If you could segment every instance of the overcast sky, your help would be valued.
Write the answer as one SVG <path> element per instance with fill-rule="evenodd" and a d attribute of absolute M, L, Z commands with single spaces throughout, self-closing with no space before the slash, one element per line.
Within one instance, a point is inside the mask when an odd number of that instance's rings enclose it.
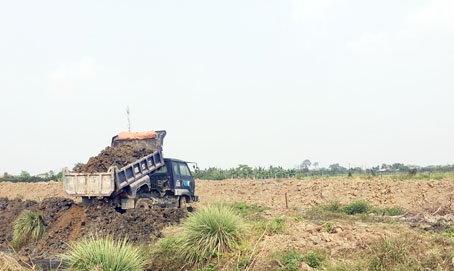
<path fill-rule="evenodd" d="M 399 162 L 407 164 L 427 165 L 454 164 L 454 0 L 352 1 L 321 0 L 267 1 L 44 1 L 1 1 L 0 6 L 0 173 L 18 174 L 23 170 L 36 174 L 73 166 L 78 162 L 85 162 L 110 144 L 111 137 L 128 128 L 126 108 L 130 108 L 131 127 L 132 131 L 167 130 L 164 148 L 164 156 L 198 162 L 200 168 L 217 167 L 228 168 L 243 164 L 254 166 L 280 165 L 290 169 L 307 158 L 326 167 L 335 162 L 345 166 L 374 166 L 378 164 Z"/>

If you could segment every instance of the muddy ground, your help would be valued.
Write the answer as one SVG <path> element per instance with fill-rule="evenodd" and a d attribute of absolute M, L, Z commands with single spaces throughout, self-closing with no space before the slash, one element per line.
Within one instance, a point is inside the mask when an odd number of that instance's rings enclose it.
<path fill-rule="evenodd" d="M 364 200 L 377 207 L 387 207 L 398 206 L 406 209 L 407 213 L 398 219 L 421 231 L 436 231 L 440 225 L 451 225 L 454 221 L 454 180 L 410 180 L 342 178 L 338 179 L 295 180 L 271 180 L 265 181 L 253 180 L 197 181 L 196 192 L 201 201 L 195 205 L 196 209 L 215 202 L 242 202 L 271 208 L 263 213 L 267 218 L 286 217 L 302 214 L 313 206 L 332 202 L 349 203 L 356 200 Z M 44 236 L 39 242 L 33 243 L 18 252 L 23 258 L 42 259 L 54 258 L 59 254 L 66 251 L 69 243 L 91 235 L 108 233 L 115 236 L 128 236 L 134 242 L 149 242 L 162 236 L 166 226 L 180 223 L 188 213 L 179 209 L 139 210 L 130 210 L 122 214 L 109 207 L 102 200 L 88 208 L 81 206 L 78 199 L 67 196 L 63 190 L 62 183 L 55 182 L 43 183 L 20 183 L 0 182 L 0 250 L 9 250 L 12 236 L 14 220 L 22 210 L 27 209 L 41 212 L 48 227 Z M 315 222 L 287 220 L 288 230 L 286 234 L 265 236 L 257 246 L 257 255 L 253 270 L 271 270 L 270 258 L 271 252 L 290 248 L 304 250 L 319 248 L 328 248 L 334 259 L 347 249 L 354 249 L 386 235 L 400 235 L 399 231 L 387 225 L 342 221 L 337 221 L 334 230 L 329 233 L 321 230 L 321 226 Z"/>

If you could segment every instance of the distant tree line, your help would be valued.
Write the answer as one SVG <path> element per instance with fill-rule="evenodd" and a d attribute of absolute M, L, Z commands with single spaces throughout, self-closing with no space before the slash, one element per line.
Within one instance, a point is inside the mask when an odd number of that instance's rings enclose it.
<path fill-rule="evenodd" d="M 13 182 L 40 182 L 57 181 L 61 181 L 62 179 L 62 172 L 56 173 L 52 170 L 46 173 L 33 176 L 29 173 L 27 171 L 23 170 L 24 171 L 21 171 L 20 175 L 11 175 L 6 172 L 4 173 L 2 178 L 0 178 L 0 182 L 6 181 Z"/>
<path fill-rule="evenodd" d="M 419 173 L 425 174 L 454 172 L 454 165 L 444 165 L 420 167 L 420 166 L 405 165 L 401 163 L 386 164 L 386 163 L 368 168 L 354 167 L 344 167 L 338 163 L 332 164 L 327 167 L 320 167 L 318 162 L 313 163 L 307 159 L 294 168 L 286 169 L 280 166 L 258 167 L 253 167 L 243 164 L 241 164 L 234 168 L 224 169 L 213 167 L 205 169 L 199 169 L 193 172 L 195 178 L 211 180 L 238 179 L 276 179 L 295 178 L 300 179 L 313 176 L 344 176 L 363 175 L 374 176 L 381 175 L 402 174 L 415 175 Z M 62 181 L 62 171 L 56 173 L 52 171 L 34 176 L 30 175 L 27 171 L 23 170 L 19 175 L 11 175 L 5 172 L 0 180 L 0 182 L 4 181 L 17 182 L 35 182 L 58 181 Z"/>
<path fill-rule="evenodd" d="M 374 166 L 369 168 L 355 167 L 346 167 L 342 166 L 338 163 L 332 164 L 327 167 L 320 167 L 318 162 L 311 163 L 311 161 L 307 159 L 294 168 L 289 169 L 285 169 L 280 166 L 258 167 L 251 167 L 242 163 L 237 167 L 228 169 L 224 169 L 213 167 L 196 171 L 194 174 L 196 178 L 212 180 L 237 179 L 245 178 L 256 179 L 296 178 L 301 178 L 313 176 L 342 176 L 365 175 L 375 176 L 380 175 L 402 174 L 415 175 L 418 173 L 437 173 L 454 172 L 454 165 L 436 166 L 428 166 L 424 167 L 407 165 L 401 163 L 385 164 Z"/>

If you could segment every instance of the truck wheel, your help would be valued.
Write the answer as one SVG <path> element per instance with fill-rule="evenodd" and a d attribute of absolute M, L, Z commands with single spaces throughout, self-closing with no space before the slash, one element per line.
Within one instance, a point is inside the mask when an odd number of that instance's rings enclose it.
<path fill-rule="evenodd" d="M 149 200 L 147 199 L 138 199 L 136 203 L 136 207 L 134 208 L 138 208 L 146 210 L 150 209 L 150 207 Z"/>
<path fill-rule="evenodd" d="M 179 208 L 186 208 L 188 207 L 187 198 L 184 196 L 180 196 L 179 201 Z"/>

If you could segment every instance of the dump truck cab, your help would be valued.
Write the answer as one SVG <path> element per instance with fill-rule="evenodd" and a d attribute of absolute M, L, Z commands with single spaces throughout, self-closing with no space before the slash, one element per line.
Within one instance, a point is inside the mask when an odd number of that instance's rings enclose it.
<path fill-rule="evenodd" d="M 195 181 L 189 168 L 187 162 L 179 159 L 168 158 L 164 158 L 164 166 L 153 173 L 149 175 L 151 186 L 150 190 L 153 196 L 168 196 L 166 197 L 174 196 L 179 198 L 178 206 L 185 205 L 190 202 L 198 202 L 198 196 L 195 196 Z"/>

